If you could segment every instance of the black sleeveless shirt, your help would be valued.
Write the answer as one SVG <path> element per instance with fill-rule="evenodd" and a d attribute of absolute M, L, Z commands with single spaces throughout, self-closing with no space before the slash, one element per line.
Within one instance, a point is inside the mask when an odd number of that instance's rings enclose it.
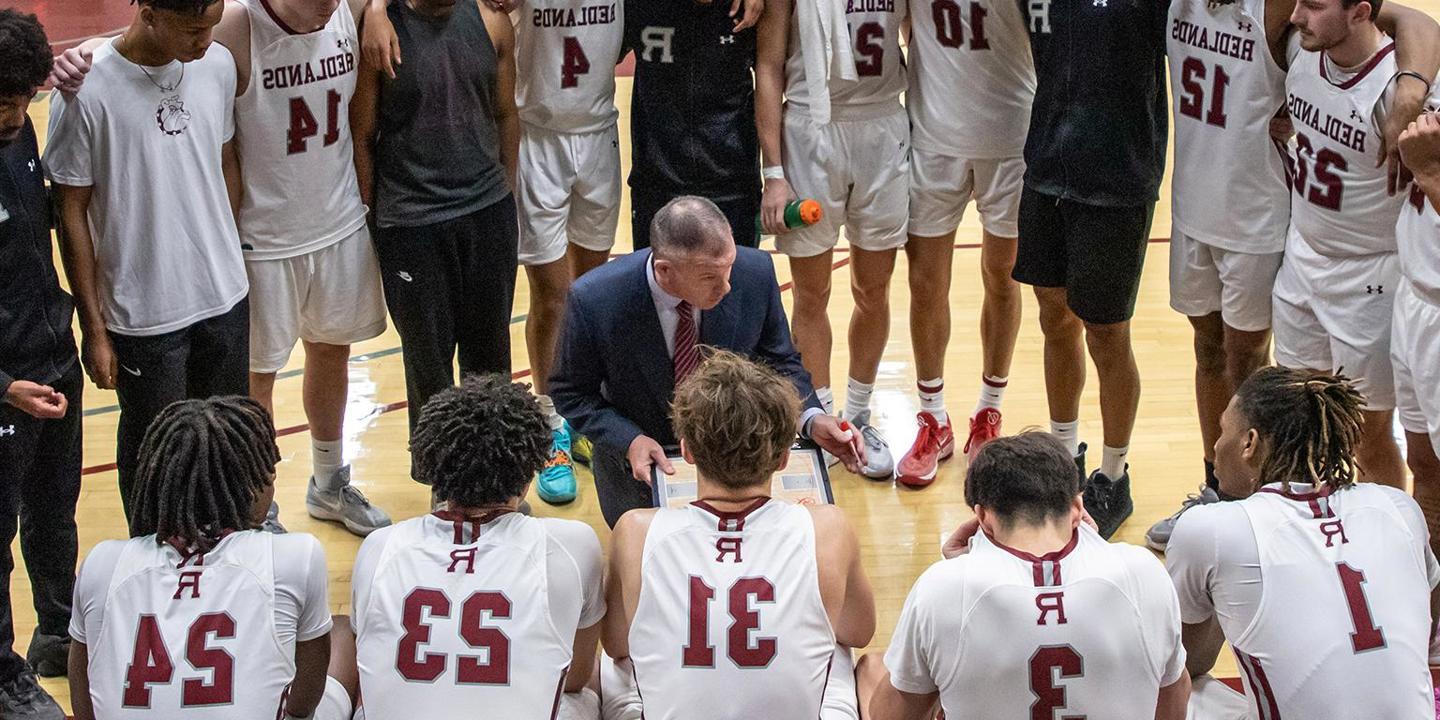
<path fill-rule="evenodd" d="M 396 79 L 382 78 L 376 150 L 376 198 L 378 223 L 384 227 L 429 225 L 464 216 L 502 200 L 508 193 L 494 114 L 497 106 L 498 58 L 475 0 L 459 0 L 448 17 L 438 18 L 419 14 L 401 0 L 389 3 L 387 12 L 397 34 L 404 63 L 396 67 Z"/>

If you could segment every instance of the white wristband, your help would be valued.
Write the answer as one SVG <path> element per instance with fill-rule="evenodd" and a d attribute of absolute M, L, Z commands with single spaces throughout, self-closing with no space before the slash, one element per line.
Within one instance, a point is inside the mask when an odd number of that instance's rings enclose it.
<path fill-rule="evenodd" d="M 785 178 L 783 167 L 778 165 L 766 166 L 762 168 L 762 178 L 765 180 L 784 180 Z"/>

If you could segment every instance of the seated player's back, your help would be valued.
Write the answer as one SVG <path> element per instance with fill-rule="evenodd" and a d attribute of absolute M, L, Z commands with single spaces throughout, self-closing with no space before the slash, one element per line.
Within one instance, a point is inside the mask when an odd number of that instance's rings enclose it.
<path fill-rule="evenodd" d="M 926 656 L 918 662 L 887 656 L 896 687 L 905 690 L 901 668 L 927 667 L 935 687 L 913 687 L 916 692 L 939 690 L 943 708 L 948 716 L 969 718 L 1070 717 L 1152 720 L 1160 688 L 1177 681 L 1184 670 L 1184 652 L 1180 649 L 1178 606 L 1163 567 L 1149 552 L 1133 546 L 1107 543 L 1088 526 L 1081 525 L 1067 548 L 1039 557 L 1005 546 L 978 532 L 968 553 L 933 565 L 917 582 L 905 612 L 921 615 L 902 620 L 900 631 L 921 635 L 896 645 L 922 649 Z"/>
<path fill-rule="evenodd" d="M 295 643 L 321 637 L 330 630 L 324 553 L 315 537 L 303 534 L 275 535 L 257 530 L 229 533 L 207 552 L 181 549 L 150 536 L 102 542 L 86 559 L 77 587 L 72 635 L 87 644 L 90 691 L 96 718 L 181 718 L 200 720 L 226 718 L 270 718 L 278 714 L 287 685 L 295 675 Z"/>
<path fill-rule="evenodd" d="M 598 541 L 589 527 L 575 521 L 531 518 L 515 512 L 496 512 L 474 518 L 443 511 L 381 529 L 366 539 L 355 564 L 354 606 L 358 661 L 366 716 L 371 720 L 448 717 L 465 707 L 487 716 L 517 720 L 552 718 L 571 661 L 577 628 L 594 626 L 604 614 Z"/>
<path fill-rule="evenodd" d="M 1258 605 L 1240 613 L 1217 612 L 1226 637 L 1231 640 L 1256 718 L 1431 719 L 1436 714 L 1427 660 L 1430 623 L 1430 590 L 1435 570 L 1427 567 L 1425 527 L 1417 511 L 1408 520 L 1401 507 L 1415 505 L 1402 491 L 1374 484 L 1359 484 L 1334 492 L 1281 492 L 1278 485 L 1270 485 L 1241 502 L 1219 504 L 1191 522 L 1238 523 L 1242 532 L 1253 532 L 1263 590 Z M 1217 611 L 1225 601 L 1222 586 L 1214 589 Z"/>
<path fill-rule="evenodd" d="M 718 720 L 749 718 L 813 718 L 819 715 L 836 639 L 821 596 L 814 523 L 808 508 L 762 497 L 744 511 L 719 511 L 702 500 L 684 508 L 656 510 L 645 539 L 639 597 L 629 635 L 629 652 L 647 718 L 659 720 L 703 717 Z"/>

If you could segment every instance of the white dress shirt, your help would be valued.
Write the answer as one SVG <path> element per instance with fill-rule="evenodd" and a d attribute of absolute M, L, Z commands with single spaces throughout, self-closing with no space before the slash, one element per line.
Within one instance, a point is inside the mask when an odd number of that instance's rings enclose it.
<path fill-rule="evenodd" d="M 678 306 L 682 299 L 670 294 L 659 285 L 654 270 L 654 260 L 653 255 L 647 260 L 647 277 L 654 305 L 661 327 L 668 355 L 673 359 L 675 348 L 675 336 L 679 321 Z M 800 436 L 808 438 L 810 421 L 825 411 L 817 408 L 802 408 L 800 423 Z M 701 312 L 697 307 L 691 306 L 697 333 L 697 343 L 700 336 L 701 324 Z"/>

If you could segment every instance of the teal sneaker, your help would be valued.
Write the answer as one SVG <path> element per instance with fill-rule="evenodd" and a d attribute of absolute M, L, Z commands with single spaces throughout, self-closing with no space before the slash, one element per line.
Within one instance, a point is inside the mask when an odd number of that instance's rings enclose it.
<path fill-rule="evenodd" d="M 554 430 L 551 456 L 545 467 L 538 474 L 537 493 L 542 500 L 553 505 L 565 504 L 573 501 L 577 494 L 577 487 L 571 455 L 571 438 L 568 425 L 562 424 L 561 428 Z"/>

